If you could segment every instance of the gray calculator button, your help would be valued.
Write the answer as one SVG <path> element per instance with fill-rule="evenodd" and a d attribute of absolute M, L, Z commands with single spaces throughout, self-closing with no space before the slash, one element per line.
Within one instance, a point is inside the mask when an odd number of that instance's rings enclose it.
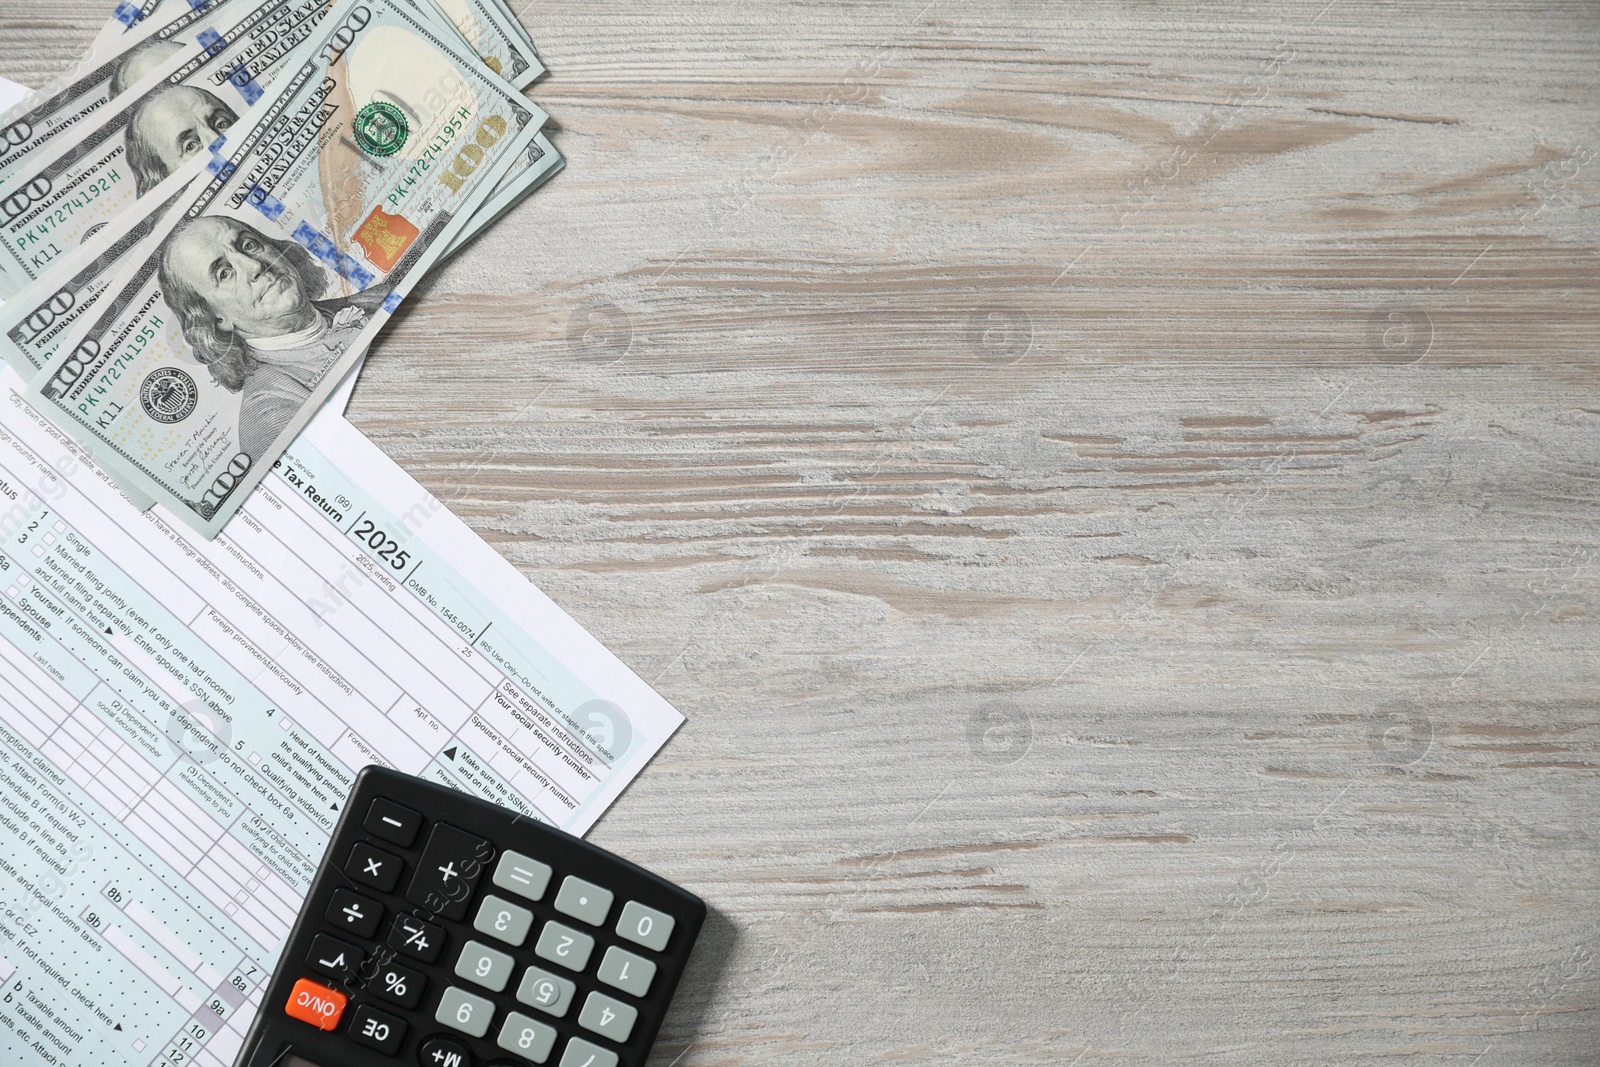
<path fill-rule="evenodd" d="M 502 853 L 492 877 L 493 885 L 535 901 L 542 900 L 552 874 L 552 869 L 546 864 L 515 851 L 507 850 Z"/>
<path fill-rule="evenodd" d="M 594 939 L 588 935 L 554 921 L 545 924 L 535 947 L 535 955 L 575 971 L 583 971 L 594 946 Z"/>
<path fill-rule="evenodd" d="M 553 1027 L 513 1010 L 509 1014 L 496 1041 L 499 1047 L 538 1064 L 546 1062 L 553 1048 L 558 1033 Z"/>
<path fill-rule="evenodd" d="M 620 936 L 655 951 L 664 950 L 674 929 L 675 921 L 672 916 L 634 901 L 629 901 L 623 909 L 615 931 Z"/>
<path fill-rule="evenodd" d="M 473 940 L 465 943 L 455 966 L 455 974 L 495 992 L 503 992 L 509 981 L 515 964 L 511 956 Z"/>
<path fill-rule="evenodd" d="M 516 994 L 519 1001 L 557 1018 L 565 1016 L 575 995 L 576 987 L 573 982 L 536 967 L 528 967 Z"/>
<path fill-rule="evenodd" d="M 575 876 L 569 876 L 564 879 L 553 906 L 557 911 L 593 926 L 600 926 L 605 922 L 614 897 L 610 891 Z"/>
<path fill-rule="evenodd" d="M 615 946 L 608 948 L 598 969 L 597 976 L 600 981 L 642 999 L 647 995 L 656 971 L 656 963 Z"/>
<path fill-rule="evenodd" d="M 493 1002 L 455 987 L 450 987 L 445 990 L 435 1017 L 437 1022 L 475 1037 L 483 1037 L 488 1031 L 494 1011 Z"/>
<path fill-rule="evenodd" d="M 627 1041 L 637 1019 L 637 1010 L 619 1000 L 597 992 L 590 992 L 579 1017 L 579 1022 L 581 1026 L 621 1044 Z"/>
<path fill-rule="evenodd" d="M 569 1042 L 558 1067 L 617 1067 L 619 1057 L 614 1053 L 591 1043 L 581 1038 L 574 1038 Z"/>
<path fill-rule="evenodd" d="M 490 893 L 481 903 L 473 924 L 476 930 L 513 946 L 522 946 L 528 934 L 534 917 L 531 911 Z"/>

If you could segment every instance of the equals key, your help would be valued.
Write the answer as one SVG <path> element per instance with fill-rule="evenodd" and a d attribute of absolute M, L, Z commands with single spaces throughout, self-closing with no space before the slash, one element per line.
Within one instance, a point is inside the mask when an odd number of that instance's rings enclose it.
<path fill-rule="evenodd" d="M 516 851 L 507 849 L 503 852 L 492 876 L 493 884 L 500 888 L 520 895 L 532 901 L 542 900 L 552 875 L 552 868 L 546 864 Z"/>
<path fill-rule="evenodd" d="M 415 842 L 423 821 L 420 813 L 380 797 L 373 800 L 363 824 L 365 831 L 403 848 L 408 848 Z"/>

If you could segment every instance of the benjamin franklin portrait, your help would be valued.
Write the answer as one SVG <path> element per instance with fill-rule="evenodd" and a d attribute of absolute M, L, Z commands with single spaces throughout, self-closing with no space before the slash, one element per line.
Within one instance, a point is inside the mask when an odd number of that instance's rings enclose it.
<path fill-rule="evenodd" d="M 139 99 L 132 107 L 126 133 L 128 161 L 135 175 L 137 194 L 143 196 L 184 162 L 210 144 L 236 121 L 237 115 L 226 103 L 208 91 L 194 87 L 164 85 Z"/>
<path fill-rule="evenodd" d="M 291 241 L 274 239 L 244 223 L 229 218 L 204 216 L 184 222 L 164 241 L 159 256 L 159 277 L 166 302 L 178 315 L 185 340 L 219 386 L 241 394 L 239 449 L 258 460 L 305 404 L 322 379 L 352 343 L 385 296 L 381 287 L 344 298 L 322 299 L 330 275 L 305 248 Z"/>
<path fill-rule="evenodd" d="M 109 95 L 113 98 L 119 95 L 181 50 L 181 45 L 154 37 L 128 50 L 118 63 L 112 75 L 109 86 Z"/>

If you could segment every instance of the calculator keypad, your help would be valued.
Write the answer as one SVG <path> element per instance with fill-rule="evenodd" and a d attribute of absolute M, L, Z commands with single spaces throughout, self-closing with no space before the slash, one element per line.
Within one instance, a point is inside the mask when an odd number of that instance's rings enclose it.
<path fill-rule="evenodd" d="M 363 825 L 367 832 L 404 848 L 412 847 L 423 822 L 423 816 L 418 812 L 381 797 L 372 802 Z"/>
<path fill-rule="evenodd" d="M 502 992 L 509 982 L 514 968 L 514 962 L 511 956 L 475 941 L 469 941 L 463 948 L 455 967 L 455 972 L 458 977 L 464 978 L 494 992 Z"/>
<path fill-rule="evenodd" d="M 553 905 L 557 911 L 593 926 L 600 926 L 604 923 L 614 897 L 610 891 L 585 880 L 569 875 L 563 882 Z"/>
<path fill-rule="evenodd" d="M 546 924 L 535 947 L 536 955 L 574 971 L 582 971 L 586 966 L 595 943 L 591 936 L 552 920 Z"/>
<path fill-rule="evenodd" d="M 656 971 L 656 963 L 614 945 L 607 949 L 596 975 L 599 981 L 640 998 L 647 996 Z"/>
<path fill-rule="evenodd" d="M 511 1011 L 501 1029 L 497 1042 L 500 1048 L 517 1054 L 535 1063 L 543 1063 L 548 1059 L 558 1035 L 554 1027 L 516 1011 Z"/>
<path fill-rule="evenodd" d="M 422 1067 L 471 1067 L 472 1060 L 469 1052 L 459 1043 L 449 1038 L 435 1037 L 424 1042 L 419 1049 L 418 1060 Z"/>
<path fill-rule="evenodd" d="M 484 866 L 494 855 L 494 850 L 486 840 L 442 822 L 435 824 L 412 881 L 406 892 L 406 899 L 413 904 L 428 908 L 455 922 L 464 918 Z"/>
<path fill-rule="evenodd" d="M 326 934 L 319 934 L 314 938 L 306 963 L 313 969 L 333 978 L 347 980 L 356 973 L 365 958 L 364 952 L 352 945 Z"/>
<path fill-rule="evenodd" d="M 422 973 L 392 962 L 379 968 L 373 980 L 367 986 L 374 994 L 398 1006 L 412 1010 L 418 1006 L 427 987 L 427 978 Z"/>
<path fill-rule="evenodd" d="M 637 1010 L 619 1000 L 598 992 L 590 992 L 579 1017 L 579 1024 L 620 1044 L 626 1042 L 637 1019 Z"/>
<path fill-rule="evenodd" d="M 576 993 L 576 984 L 570 980 L 539 968 L 530 966 L 526 970 L 516 995 L 518 1000 L 555 1017 L 565 1017 Z"/>
<path fill-rule="evenodd" d="M 596 1045 L 581 1038 L 573 1038 L 569 1043 L 558 1067 L 616 1067 L 619 1061 L 617 1055 L 609 1050 Z"/>
<path fill-rule="evenodd" d="M 339 889 L 334 892 L 332 900 L 325 914 L 327 921 L 346 930 L 354 936 L 361 938 L 370 938 L 376 935 L 383 911 L 383 905 L 345 889 Z"/>
<path fill-rule="evenodd" d="M 320 891 L 317 928 L 295 933 L 305 974 L 284 1012 L 340 1040 L 393 1059 L 395 1067 L 623 1067 L 640 1067 L 682 969 L 686 945 L 667 955 L 678 919 L 636 897 L 666 903 L 673 889 L 619 861 L 618 880 L 608 884 L 605 854 L 585 855 L 588 845 L 552 843 L 548 857 L 496 846 L 494 818 L 431 819 L 413 807 L 371 793 L 359 807 L 351 797 L 350 825 L 341 823 L 337 857 L 344 884 Z M 543 840 L 513 825 L 504 831 L 520 843 Z"/>
<path fill-rule="evenodd" d="M 474 920 L 474 929 L 516 947 L 523 945 L 531 928 L 534 918 L 532 911 L 491 894 L 485 897 Z"/>
<path fill-rule="evenodd" d="M 353 1012 L 348 1034 L 351 1039 L 387 1055 L 394 1055 L 399 1049 L 407 1028 L 405 1021 L 394 1016 L 377 1010 L 367 1005 L 359 1005 Z"/>
<path fill-rule="evenodd" d="M 547 864 L 512 850 L 507 850 L 502 855 L 496 867 L 492 880 L 496 886 L 536 902 L 542 900 L 553 872 Z"/>
<path fill-rule="evenodd" d="M 629 901 L 623 909 L 615 931 L 617 935 L 657 952 L 664 951 L 669 941 L 675 925 L 674 917 L 635 901 Z"/>
<path fill-rule="evenodd" d="M 447 934 L 442 928 L 409 915 L 400 915 L 396 919 L 389 936 L 388 943 L 391 948 L 425 963 L 436 962 L 443 950 Z"/>
<path fill-rule="evenodd" d="M 474 1037 L 483 1037 L 487 1032 L 494 1013 L 494 1004 L 485 998 L 468 992 L 458 987 L 449 987 L 445 991 L 435 1016 L 436 1021 Z"/>
<path fill-rule="evenodd" d="M 396 856 L 363 842 L 359 842 L 354 846 L 344 869 L 345 874 L 355 881 L 384 893 L 390 892 L 397 884 L 401 875 L 402 861 Z"/>
<path fill-rule="evenodd" d="M 308 979 L 302 978 L 297 981 L 292 989 L 285 1011 L 290 1016 L 324 1031 L 331 1031 L 337 1027 L 348 1001 L 347 995 Z"/>

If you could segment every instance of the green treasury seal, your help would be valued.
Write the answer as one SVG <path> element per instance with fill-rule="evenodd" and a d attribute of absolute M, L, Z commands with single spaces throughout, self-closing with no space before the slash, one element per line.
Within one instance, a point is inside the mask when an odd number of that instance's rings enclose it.
<path fill-rule="evenodd" d="M 389 102 L 375 101 L 360 108 L 354 119 L 354 133 L 358 146 L 370 155 L 382 157 L 391 156 L 401 148 L 407 140 L 409 129 L 405 116 L 399 108 Z"/>

